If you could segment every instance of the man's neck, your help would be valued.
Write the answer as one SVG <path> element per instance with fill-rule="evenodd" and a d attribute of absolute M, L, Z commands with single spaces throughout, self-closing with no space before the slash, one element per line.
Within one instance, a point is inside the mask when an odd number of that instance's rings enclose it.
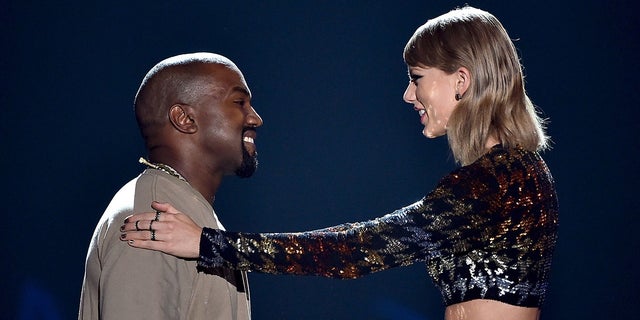
<path fill-rule="evenodd" d="M 165 165 L 176 171 L 182 177 L 209 202 L 213 203 L 218 188 L 222 179 L 222 174 L 213 173 L 202 165 L 199 165 L 197 162 L 181 160 L 174 157 L 150 156 L 150 162 Z"/>

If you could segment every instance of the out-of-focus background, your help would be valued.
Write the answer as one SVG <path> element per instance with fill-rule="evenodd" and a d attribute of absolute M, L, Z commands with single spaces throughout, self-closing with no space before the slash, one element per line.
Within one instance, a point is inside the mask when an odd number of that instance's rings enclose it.
<path fill-rule="evenodd" d="M 76 316 L 87 247 L 97 221 L 114 193 L 143 169 L 136 160 L 145 154 L 132 111 L 132 100 L 143 76 L 156 62 L 176 54 L 199 51 L 217 52 L 231 58 L 243 71 L 254 96 L 253 105 L 265 121 L 257 140 L 261 165 L 254 178 L 242 180 L 231 176 L 223 182 L 213 207 L 227 229 L 246 231 L 299 231 L 373 218 L 415 201 L 428 192 L 441 177 L 456 166 L 444 139 L 424 139 L 417 115 L 401 98 L 408 81 L 401 54 L 405 43 L 420 24 L 466 2 L 494 13 L 502 22 L 515 42 L 525 66 L 527 92 L 550 120 L 549 130 L 555 148 L 543 154 L 556 178 L 561 208 L 561 227 L 543 319 L 619 319 L 636 317 L 636 310 L 627 306 L 638 302 L 637 231 L 640 202 L 637 197 L 640 99 L 638 93 L 638 19 L 633 1 L 402 1 L 398 2 L 338 1 L 325 2 L 199 1 L 78 1 L 48 2 L 8 0 L 0 8 L 1 71 L 0 162 L 4 184 L 1 194 L 2 203 L 0 319 L 72 319 Z M 353 280 L 336 280 L 310 277 L 250 275 L 254 319 L 442 319 L 443 311 L 440 297 L 421 263 Z"/>

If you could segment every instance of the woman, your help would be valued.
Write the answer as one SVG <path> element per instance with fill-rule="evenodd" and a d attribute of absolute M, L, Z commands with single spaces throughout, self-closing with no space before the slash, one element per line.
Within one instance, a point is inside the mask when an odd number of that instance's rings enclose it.
<path fill-rule="evenodd" d="M 462 166 L 443 178 L 435 189 L 418 202 L 371 221 L 345 224 L 324 229 L 300 233 L 238 233 L 202 228 L 167 204 L 154 203 L 153 207 L 163 213 L 136 214 L 125 221 L 122 238 L 134 247 L 157 250 L 187 258 L 198 258 L 199 269 L 203 271 L 220 266 L 277 274 L 316 275 L 339 278 L 353 278 L 394 267 L 426 260 L 429 273 L 440 290 L 446 305 L 446 319 L 537 319 L 547 289 L 551 258 L 556 240 L 558 207 L 553 178 L 538 152 L 548 146 L 542 123 L 524 89 L 522 70 L 513 44 L 504 28 L 492 14 L 470 7 L 464 7 L 430 20 L 418 28 L 405 47 L 404 56 L 411 77 L 403 98 L 417 111 L 424 126 L 423 134 L 430 138 L 446 134 L 454 156 Z M 136 231 L 136 227 L 150 226 L 152 219 L 154 231 Z M 156 241 L 149 241 L 152 232 Z"/>

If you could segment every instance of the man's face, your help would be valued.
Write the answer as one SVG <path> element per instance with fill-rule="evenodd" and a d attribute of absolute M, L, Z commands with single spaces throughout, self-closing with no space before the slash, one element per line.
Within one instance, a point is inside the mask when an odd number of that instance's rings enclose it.
<path fill-rule="evenodd" d="M 256 137 L 256 128 L 262 125 L 262 120 L 251 105 L 251 93 L 242 75 L 238 69 L 222 65 L 207 65 L 212 80 L 206 83 L 205 94 L 201 96 L 195 108 L 198 115 L 197 123 L 201 141 L 202 156 L 210 156 L 211 162 L 211 169 L 215 172 L 220 171 L 224 174 L 234 173 L 241 177 L 250 177 L 256 169 L 258 164 L 256 146 L 254 141 Z"/>

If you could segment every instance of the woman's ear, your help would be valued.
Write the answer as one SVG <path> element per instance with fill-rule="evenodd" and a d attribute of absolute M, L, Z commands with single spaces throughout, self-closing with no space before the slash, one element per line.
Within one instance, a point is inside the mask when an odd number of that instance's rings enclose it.
<path fill-rule="evenodd" d="M 460 67 L 456 72 L 457 73 L 456 92 L 457 93 L 461 95 L 459 96 L 463 96 L 469 87 L 471 83 L 471 75 L 468 69 L 464 67 Z"/>
<path fill-rule="evenodd" d="M 191 134 L 197 132 L 198 127 L 195 120 L 195 116 L 193 112 L 193 108 L 188 105 L 180 104 L 176 104 L 170 107 L 168 114 L 171 124 L 179 131 L 185 133 Z"/>

